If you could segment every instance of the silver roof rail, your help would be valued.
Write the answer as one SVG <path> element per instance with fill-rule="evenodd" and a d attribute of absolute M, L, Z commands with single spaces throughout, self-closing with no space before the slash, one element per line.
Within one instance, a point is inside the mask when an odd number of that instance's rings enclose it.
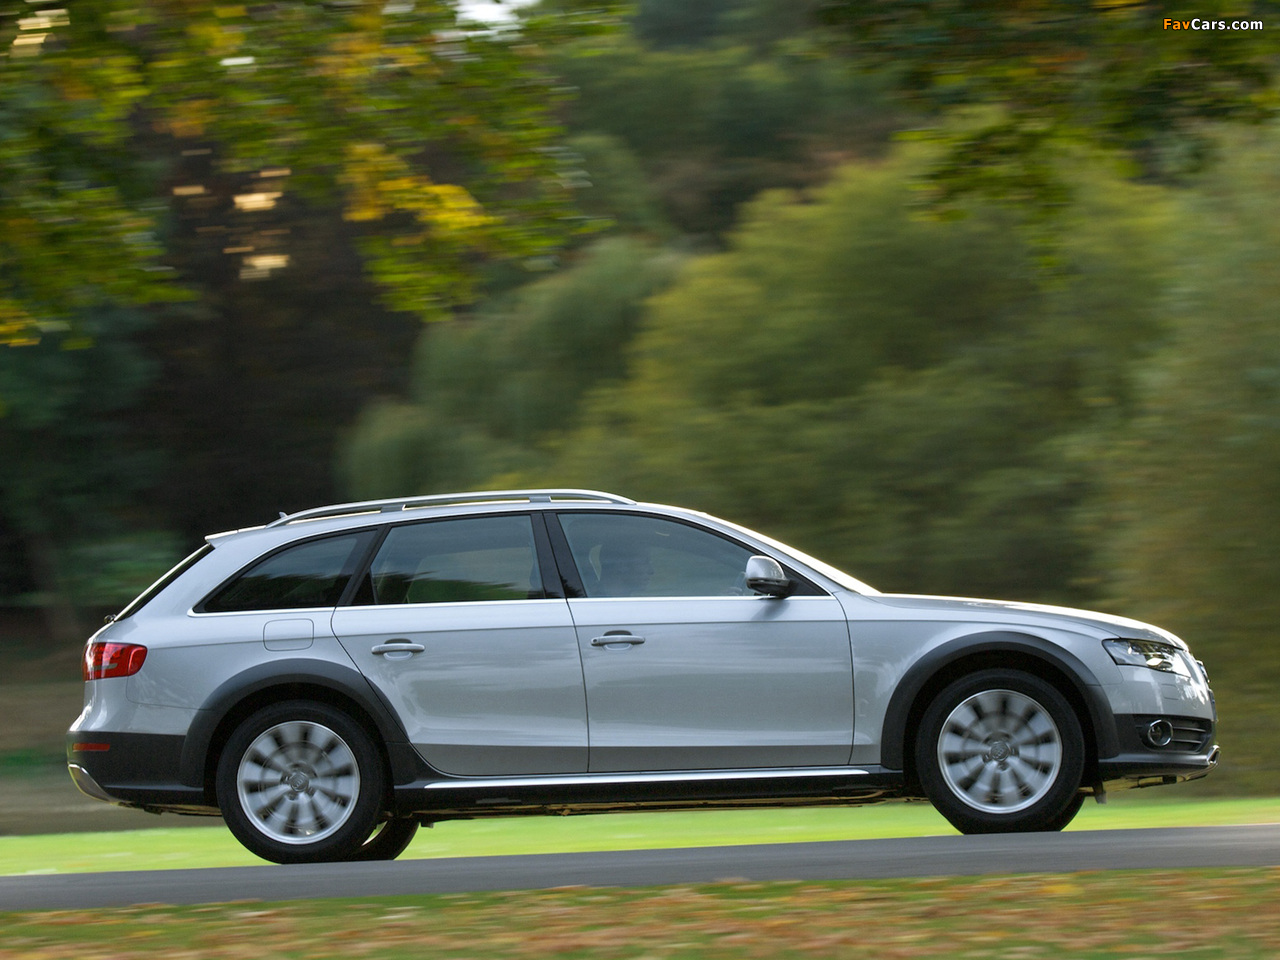
<path fill-rule="evenodd" d="M 389 513 L 422 507 L 493 502 L 512 502 L 549 503 L 553 501 L 578 501 L 601 502 L 623 505 L 634 505 L 636 501 L 604 492 L 581 489 L 532 489 L 524 490 L 486 491 L 355 502 L 310 509 L 281 517 L 265 526 L 272 527 L 299 521 L 371 513 Z"/>

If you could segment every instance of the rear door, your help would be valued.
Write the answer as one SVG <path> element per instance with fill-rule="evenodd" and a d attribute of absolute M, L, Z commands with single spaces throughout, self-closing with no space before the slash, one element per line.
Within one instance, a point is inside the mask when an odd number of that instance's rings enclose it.
<path fill-rule="evenodd" d="M 389 529 L 352 604 L 334 611 L 333 630 L 354 661 L 397 711 L 416 750 L 438 771 L 461 775 L 500 775 L 584 772 L 587 768 L 587 729 L 583 682 L 576 637 L 565 598 L 543 587 L 543 571 L 550 560 L 541 518 L 524 513 L 411 522 Z"/>

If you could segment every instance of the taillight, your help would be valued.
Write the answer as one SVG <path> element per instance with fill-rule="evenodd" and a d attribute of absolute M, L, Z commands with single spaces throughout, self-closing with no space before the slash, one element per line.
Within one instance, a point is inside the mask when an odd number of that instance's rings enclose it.
<path fill-rule="evenodd" d="M 95 642 L 87 645 L 82 665 L 82 674 L 85 681 L 117 677 L 127 677 L 137 673 L 143 665 L 147 652 L 147 648 L 139 645 L 108 642 Z"/>

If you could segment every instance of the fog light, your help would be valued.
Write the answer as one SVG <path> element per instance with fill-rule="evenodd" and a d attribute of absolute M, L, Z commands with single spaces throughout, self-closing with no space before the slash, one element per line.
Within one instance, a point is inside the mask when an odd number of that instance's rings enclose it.
<path fill-rule="evenodd" d="M 1169 745 L 1173 738 L 1173 727 L 1169 721 L 1161 719 L 1150 723 L 1143 733 L 1143 738 L 1148 745 L 1154 748 L 1161 748 Z"/>

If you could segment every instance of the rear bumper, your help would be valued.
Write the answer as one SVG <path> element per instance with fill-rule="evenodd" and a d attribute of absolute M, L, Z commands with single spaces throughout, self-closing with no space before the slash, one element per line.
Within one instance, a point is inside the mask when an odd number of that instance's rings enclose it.
<path fill-rule="evenodd" d="M 72 731 L 66 737 L 68 769 L 74 783 L 81 792 L 94 799 L 129 807 L 190 813 L 218 813 L 212 797 L 207 796 L 202 788 L 181 784 L 179 777 L 180 763 L 185 737 L 172 735 Z"/>

